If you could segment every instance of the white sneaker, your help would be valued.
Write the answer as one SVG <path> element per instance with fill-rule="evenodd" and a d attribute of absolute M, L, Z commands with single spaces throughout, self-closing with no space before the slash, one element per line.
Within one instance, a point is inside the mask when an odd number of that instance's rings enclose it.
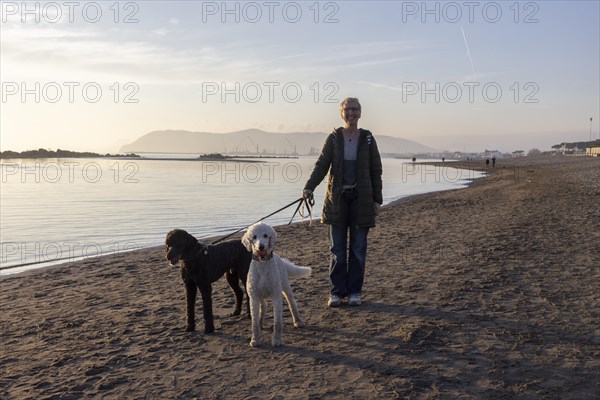
<path fill-rule="evenodd" d="M 348 299 L 348 305 L 352 306 L 356 306 L 361 305 L 361 295 L 359 294 L 352 294 L 354 295 L 350 295 Z"/>
<path fill-rule="evenodd" d="M 340 306 L 342 300 L 339 296 L 335 295 L 330 295 L 328 302 L 328 306 L 331 307 L 336 307 Z"/>

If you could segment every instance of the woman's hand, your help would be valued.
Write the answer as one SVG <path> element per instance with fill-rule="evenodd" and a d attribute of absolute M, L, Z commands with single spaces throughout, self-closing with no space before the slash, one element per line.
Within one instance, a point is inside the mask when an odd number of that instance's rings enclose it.
<path fill-rule="evenodd" d="M 381 204 L 377 203 L 374 203 L 374 205 L 375 215 L 378 216 L 380 212 Z"/>

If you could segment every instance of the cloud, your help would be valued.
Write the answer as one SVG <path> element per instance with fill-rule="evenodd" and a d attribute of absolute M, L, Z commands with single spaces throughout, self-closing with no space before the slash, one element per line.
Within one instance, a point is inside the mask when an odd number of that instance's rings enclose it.
<path fill-rule="evenodd" d="M 387 84 L 374 82 L 360 81 L 356 81 L 356 83 L 369 86 L 377 89 L 382 88 L 388 90 L 400 92 L 403 92 L 403 88 L 401 87 L 396 86 Z"/>
<path fill-rule="evenodd" d="M 164 36 L 168 34 L 171 31 L 165 28 L 159 28 L 152 31 L 152 32 L 160 36 Z"/>
<path fill-rule="evenodd" d="M 3 79 L 8 80 L 28 79 L 43 80 L 65 79 L 69 80 L 86 79 L 111 81 L 124 79 L 152 83 L 190 82 L 202 76 L 216 74 L 221 70 L 225 60 L 218 49 L 206 46 L 193 49 L 177 49 L 157 40 L 153 41 L 132 32 L 111 30 L 103 31 L 94 28 L 46 27 L 8 27 L 3 29 L 1 42 L 3 60 L 2 64 Z M 166 35 L 168 30 L 161 28 L 151 32 L 153 37 Z"/>
<path fill-rule="evenodd" d="M 92 25 L 86 27 L 65 25 L 51 27 L 30 25 L 26 27 L 13 26 L 3 30 L 2 40 L 3 58 L 2 72 L 9 80 L 56 80 L 131 81 L 141 84 L 164 85 L 197 85 L 208 82 L 306 82 L 343 80 L 355 70 L 407 64 L 423 58 L 428 45 L 418 41 L 376 41 L 348 43 L 326 46 L 296 46 L 292 50 L 288 44 L 268 44 L 258 37 L 238 35 L 240 31 L 218 30 L 197 29 L 172 38 L 172 31 L 166 27 L 147 29 L 140 25 L 108 28 Z M 168 22 L 173 26 L 181 24 L 177 18 L 171 17 Z M 392 90 L 398 89 L 387 85 Z"/>

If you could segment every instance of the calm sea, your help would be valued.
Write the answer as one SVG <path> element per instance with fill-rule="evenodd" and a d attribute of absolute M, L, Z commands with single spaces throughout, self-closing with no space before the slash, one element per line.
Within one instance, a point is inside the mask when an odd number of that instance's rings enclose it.
<path fill-rule="evenodd" d="M 316 159 L 308 157 L 295 159 L 266 159 L 262 162 L 232 162 L 185 160 L 59 159 L 25 160 L 1 160 L 0 221 L 0 276 L 88 257 L 104 255 L 164 244 L 165 233 L 174 228 L 182 228 L 200 238 L 227 234 L 252 223 L 298 198 Z M 412 195 L 462 187 L 482 174 L 475 171 L 415 164 L 408 160 L 383 159 L 384 204 Z M 265 220 L 272 225 L 288 223 L 294 211 L 293 207 Z M 315 218 L 319 217 L 326 184 L 326 179 L 315 191 Z M 302 220 L 297 216 L 294 222 Z"/>

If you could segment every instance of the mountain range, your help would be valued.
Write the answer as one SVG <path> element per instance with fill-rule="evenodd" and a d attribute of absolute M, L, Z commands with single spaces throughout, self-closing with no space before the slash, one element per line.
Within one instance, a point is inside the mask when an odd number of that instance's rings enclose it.
<path fill-rule="evenodd" d="M 282 133 L 267 132 L 257 129 L 249 129 L 240 131 L 225 133 L 195 132 L 183 130 L 161 130 L 148 133 L 129 144 L 121 146 L 120 153 L 188 153 L 209 154 L 213 153 L 232 154 L 298 155 L 313 154 L 318 154 L 328 134 L 320 132 L 314 133 L 304 132 Z M 431 148 L 410 140 L 394 137 L 375 134 L 380 152 L 387 154 L 401 154 L 426 153 L 436 151 Z"/>

